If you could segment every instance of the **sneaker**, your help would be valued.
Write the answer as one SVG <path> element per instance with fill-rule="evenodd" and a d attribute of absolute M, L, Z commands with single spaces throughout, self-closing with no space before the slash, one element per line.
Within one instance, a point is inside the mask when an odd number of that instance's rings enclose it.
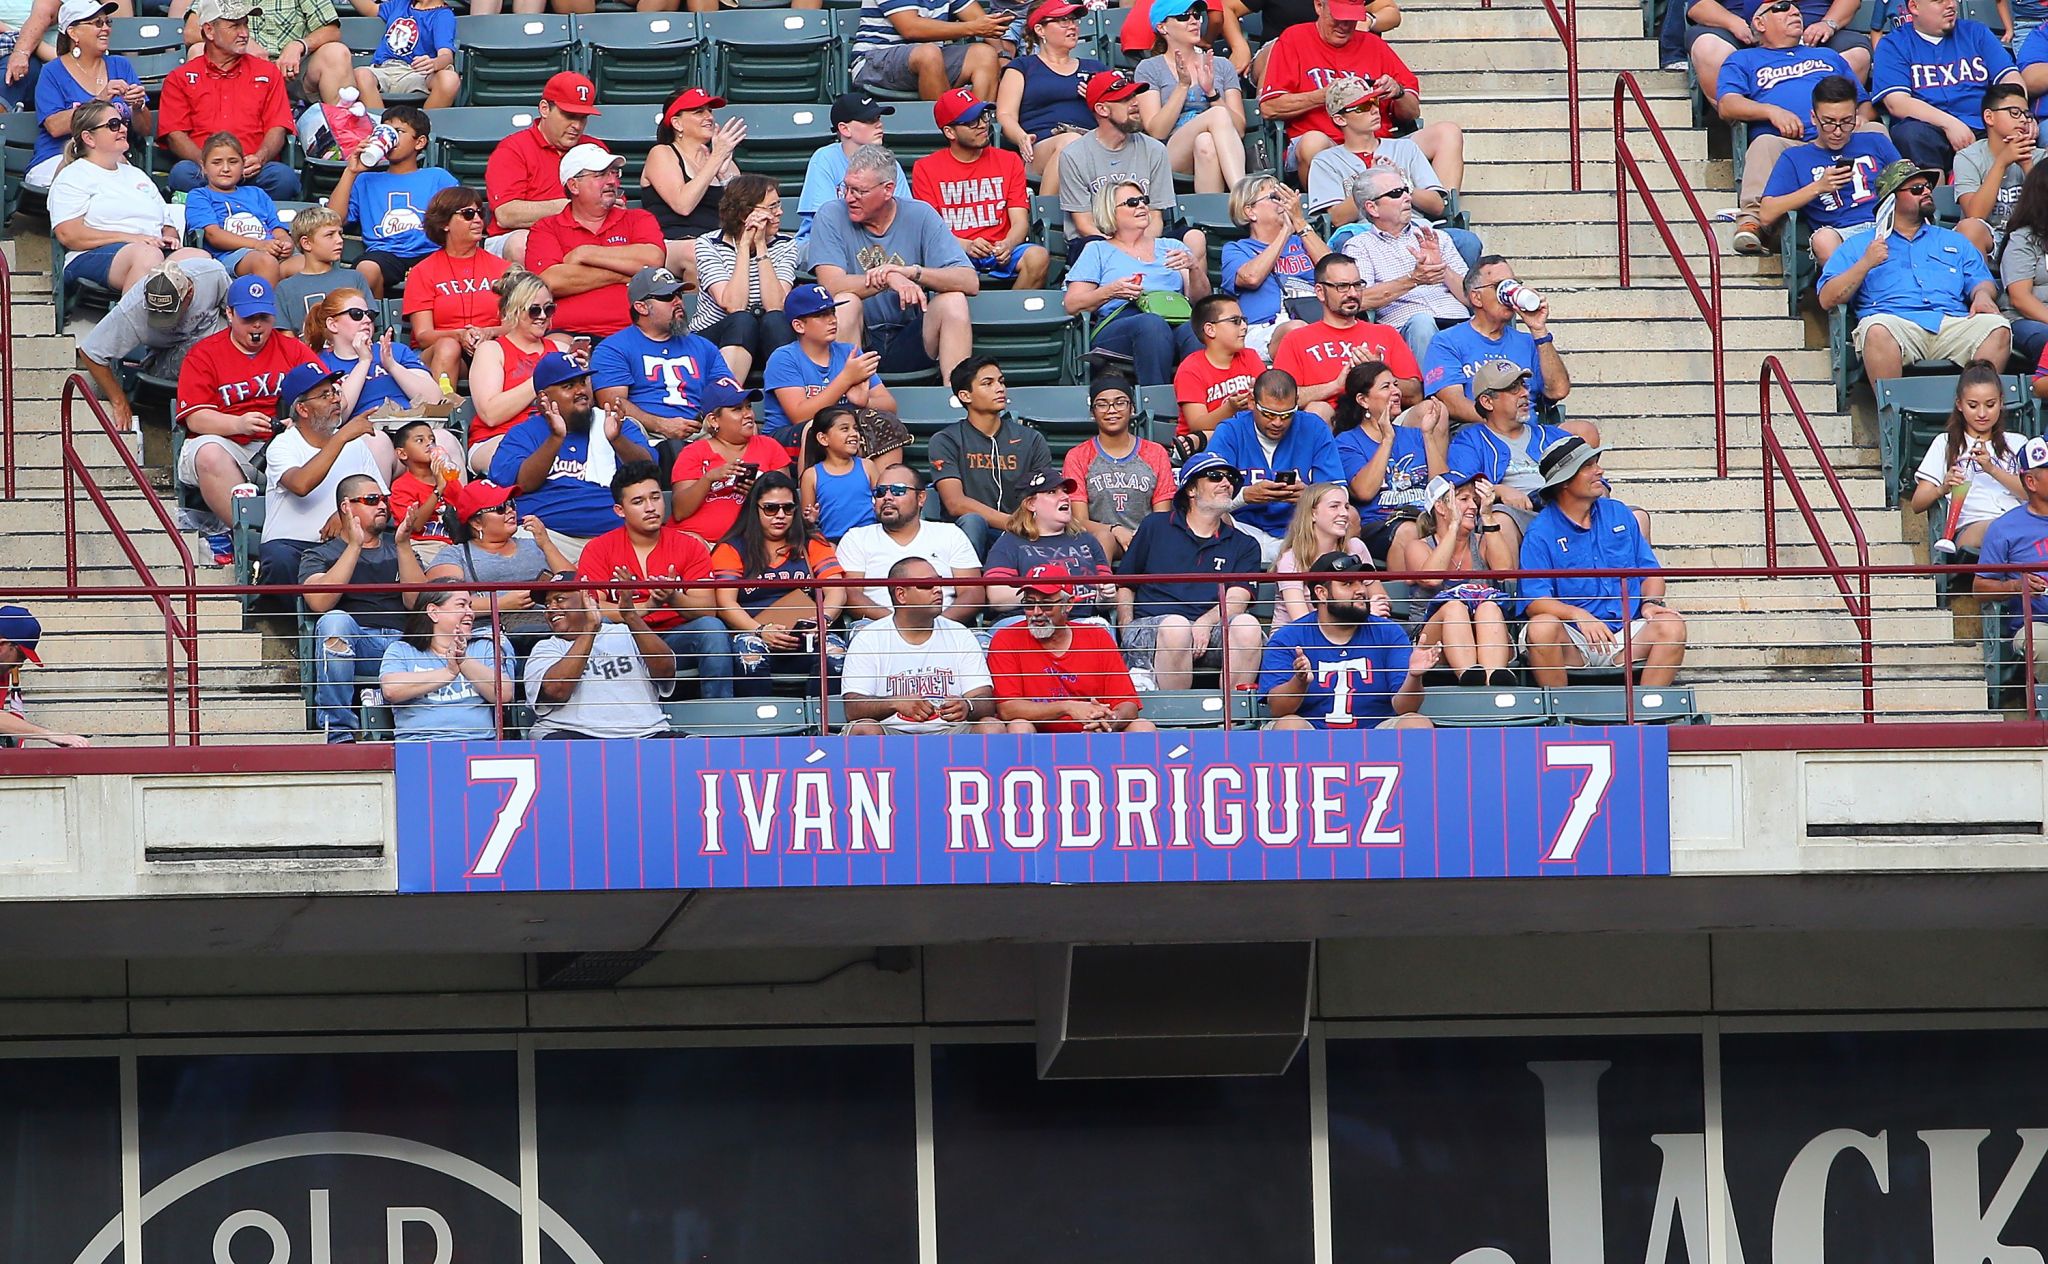
<path fill-rule="evenodd" d="M 204 539 L 211 550 L 213 563 L 217 566 L 228 567 L 234 564 L 233 538 L 231 531 L 207 535 Z"/>
<path fill-rule="evenodd" d="M 1744 214 L 1738 219 L 1733 241 L 1735 251 L 1739 254 L 1757 256 L 1769 253 L 1762 236 L 1762 226 L 1756 216 Z"/>
<path fill-rule="evenodd" d="M 1134 689 L 1140 692 L 1152 692 L 1158 689 L 1156 678 L 1151 670 L 1141 668 L 1131 669 L 1130 674 Z"/>

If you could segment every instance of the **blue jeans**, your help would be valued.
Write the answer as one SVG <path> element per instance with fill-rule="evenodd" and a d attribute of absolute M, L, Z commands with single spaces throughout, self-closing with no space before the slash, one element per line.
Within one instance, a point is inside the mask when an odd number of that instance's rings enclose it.
<path fill-rule="evenodd" d="M 2023 360 L 2029 376 L 2038 364 L 2044 349 L 2048 349 L 2048 323 L 2022 318 L 2014 318 L 2012 322 L 2013 354 Z"/>
<path fill-rule="evenodd" d="M 1411 315 L 1396 325 L 1404 341 L 1419 364 L 1424 359 L 1430 345 L 1439 330 L 1436 317 L 1424 312 Z"/>
<path fill-rule="evenodd" d="M 330 742 L 354 740 L 359 724 L 356 691 L 358 681 L 378 679 L 385 649 L 400 639 L 396 633 L 379 629 L 364 629 L 350 612 L 336 609 L 319 616 L 315 626 L 316 682 L 314 693 L 316 719 Z"/>
<path fill-rule="evenodd" d="M 1919 120 L 1893 118 L 1890 122 L 1891 139 L 1901 155 L 1927 168 L 1944 171 L 1951 170 L 1955 153 L 1943 132 L 1932 125 Z"/>
<path fill-rule="evenodd" d="M 1140 386 L 1171 385 L 1175 370 L 1181 361 L 1201 347 L 1190 322 L 1175 327 L 1159 316 L 1139 311 L 1121 311 L 1100 327 L 1090 343 L 1092 347 L 1131 357 L 1137 382 Z"/>
<path fill-rule="evenodd" d="M 245 175 L 244 182 L 260 188 L 276 201 L 298 200 L 302 191 L 298 174 L 293 168 L 279 162 L 270 161 L 252 176 Z M 181 160 L 173 165 L 168 180 L 172 192 L 188 192 L 205 186 L 206 180 L 198 165 L 190 160 Z"/>
<path fill-rule="evenodd" d="M 961 516 L 955 522 L 967 539 L 978 559 L 986 560 L 989 548 L 1001 531 L 978 513 L 970 513 Z"/>
<path fill-rule="evenodd" d="M 1441 229 L 1450 239 L 1466 265 L 1468 272 L 1477 266 L 1477 262 L 1483 252 L 1483 245 L 1479 236 L 1471 231 L 1442 224 Z"/>
<path fill-rule="evenodd" d="M 733 698 L 736 667 L 732 652 L 732 640 L 723 622 L 713 616 L 699 616 L 661 634 L 661 639 L 678 658 L 678 676 L 686 665 L 694 667 L 701 698 Z"/>

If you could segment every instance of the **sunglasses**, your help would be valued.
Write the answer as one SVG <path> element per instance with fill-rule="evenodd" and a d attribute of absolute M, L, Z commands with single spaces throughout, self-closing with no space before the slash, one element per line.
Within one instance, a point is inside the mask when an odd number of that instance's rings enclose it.
<path fill-rule="evenodd" d="M 1248 320 L 1241 315 L 1234 315 L 1215 319 L 1209 323 L 1218 324 L 1244 326 L 1248 326 Z"/>
<path fill-rule="evenodd" d="M 115 116 L 95 126 L 96 128 L 111 131 L 124 131 L 128 129 L 130 123 L 126 118 Z"/>
<path fill-rule="evenodd" d="M 1277 409 L 1269 408 L 1263 405 L 1255 405 L 1256 411 L 1265 416 L 1280 419 L 1291 418 L 1296 414 L 1294 409 Z"/>
<path fill-rule="evenodd" d="M 1144 196 L 1137 196 L 1118 200 L 1117 206 L 1124 208 L 1136 208 L 1148 206 L 1148 199 Z"/>
<path fill-rule="evenodd" d="M 516 501 L 508 500 L 499 505 L 489 507 L 479 512 L 500 514 L 506 516 L 517 516 Z"/>
<path fill-rule="evenodd" d="M 455 213 L 458 217 L 469 220 L 480 220 L 483 216 L 481 209 L 475 206 L 469 206 L 458 209 Z"/>
<path fill-rule="evenodd" d="M 369 320 L 373 314 L 368 308 L 352 306 L 337 311 L 334 315 L 356 320 Z"/>
<path fill-rule="evenodd" d="M 556 303 L 549 303 L 529 305 L 526 311 L 529 318 L 537 321 L 552 317 L 556 310 Z"/>
<path fill-rule="evenodd" d="M 1205 471 L 1198 476 L 1198 481 L 1234 484 L 1235 480 L 1231 474 L 1220 469 Z"/>
<path fill-rule="evenodd" d="M 759 505 L 760 512 L 765 515 L 780 516 L 794 515 L 796 508 L 794 502 L 764 502 Z"/>
<path fill-rule="evenodd" d="M 347 503 L 375 506 L 380 506 L 386 504 L 388 500 L 388 496 L 382 493 L 377 493 L 347 498 Z"/>
<path fill-rule="evenodd" d="M 1915 181 L 1899 188 L 1898 193 L 1920 196 L 1931 194 L 1933 186 L 1929 181 Z"/>
<path fill-rule="evenodd" d="M 1378 195 L 1373 200 L 1379 200 L 1402 197 L 1411 194 L 1411 189 L 1406 186 L 1397 186 Z"/>
<path fill-rule="evenodd" d="M 874 487 L 871 494 L 873 498 L 878 499 L 897 496 L 908 496 L 914 494 L 917 489 L 911 485 L 904 483 L 889 483 Z"/>

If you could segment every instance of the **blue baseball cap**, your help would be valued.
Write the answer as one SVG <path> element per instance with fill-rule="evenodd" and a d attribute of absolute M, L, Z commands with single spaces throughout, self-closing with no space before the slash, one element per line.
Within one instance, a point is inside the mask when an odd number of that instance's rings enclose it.
<path fill-rule="evenodd" d="M 590 371 L 580 365 L 567 354 L 560 352 L 550 352 L 540 358 L 531 377 L 536 391 L 542 390 L 578 379 L 590 376 Z"/>
<path fill-rule="evenodd" d="M 273 288 L 259 276 L 250 275 L 238 278 L 228 286 L 226 305 L 233 314 L 246 319 L 261 315 L 277 316 L 277 309 Z"/>
<path fill-rule="evenodd" d="M 1234 484 L 1241 487 L 1244 482 L 1244 474 L 1220 454 L 1212 451 L 1204 451 L 1191 458 L 1182 465 L 1179 474 L 1178 484 L 1181 489 L 1186 489 L 1197 479 L 1210 471 L 1221 470 L 1229 476 Z"/>
<path fill-rule="evenodd" d="M 42 631 L 40 623 L 26 607 L 12 604 L 0 607 L 0 641 L 11 643 L 19 647 L 28 661 L 40 665 L 41 661 L 36 650 Z"/>
<path fill-rule="evenodd" d="M 296 402 L 307 393 L 322 383 L 338 378 L 339 374 L 322 362 L 315 361 L 302 364 L 288 371 L 283 380 L 277 402 L 277 416 L 282 417 L 288 416 Z"/>
<path fill-rule="evenodd" d="M 835 304 L 831 294 L 821 285 L 811 283 L 792 287 L 787 293 L 783 305 L 783 315 L 790 320 L 821 314 L 834 308 Z"/>
<path fill-rule="evenodd" d="M 1150 6 L 1148 15 L 1151 25 L 1155 30 L 1165 20 L 1176 17 L 1195 9 L 1204 7 L 1206 0 L 1153 0 Z"/>
<path fill-rule="evenodd" d="M 763 397 L 763 391 L 743 389 L 740 384 L 730 377 L 721 377 L 717 379 L 704 379 L 697 382 L 692 393 L 700 416 L 724 408 L 760 401 Z"/>

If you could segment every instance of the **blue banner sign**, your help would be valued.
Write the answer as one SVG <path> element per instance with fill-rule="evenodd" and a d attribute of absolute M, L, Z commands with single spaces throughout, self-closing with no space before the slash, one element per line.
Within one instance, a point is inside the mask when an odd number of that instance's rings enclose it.
<path fill-rule="evenodd" d="M 808 737 L 404 744 L 396 748 L 400 890 L 414 892 L 1280 880 L 1668 874 L 1670 864 L 1666 734 L 1660 727 L 1275 732 L 1213 730 L 1120 736 Z"/>

